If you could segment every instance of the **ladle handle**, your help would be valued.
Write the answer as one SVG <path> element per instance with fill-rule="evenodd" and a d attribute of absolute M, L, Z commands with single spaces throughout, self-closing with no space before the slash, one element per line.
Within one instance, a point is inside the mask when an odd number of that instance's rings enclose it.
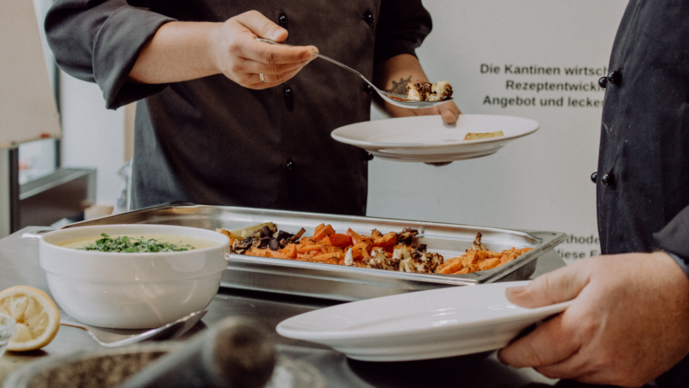
<path fill-rule="evenodd" d="M 275 351 L 264 330 L 261 330 L 257 323 L 243 318 L 229 317 L 191 339 L 182 349 L 163 356 L 149 365 L 140 372 L 127 380 L 118 388 L 210 388 L 231 387 L 254 388 L 263 387 L 271 377 L 275 364 Z"/>

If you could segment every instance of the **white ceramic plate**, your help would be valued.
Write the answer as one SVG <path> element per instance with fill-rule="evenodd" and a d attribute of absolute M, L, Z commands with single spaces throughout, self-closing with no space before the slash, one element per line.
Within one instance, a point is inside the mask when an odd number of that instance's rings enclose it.
<path fill-rule="evenodd" d="M 539 128 L 538 122 L 521 117 L 492 115 L 478 115 L 462 114 L 454 125 L 444 124 L 439 116 L 420 116 L 371 121 L 352 124 L 334 130 L 331 135 L 335 140 L 362 148 L 377 157 L 388 160 L 412 162 L 444 162 L 475 158 L 492 154 L 514 139 L 533 133 Z M 463 140 L 468 132 L 494 132 L 503 131 L 504 137 L 467 141 Z"/>
<path fill-rule="evenodd" d="M 564 310 L 572 302 L 567 302 L 535 309 L 521 308 L 510 303 L 505 296 L 505 288 L 526 284 L 530 281 L 515 282 L 502 282 L 483 285 L 453 287 L 402 294 L 348 303 L 309 312 L 282 321 L 277 327 L 277 332 L 286 337 L 310 341 L 326 345 L 344 353 L 350 358 L 368 361 L 399 361 L 429 359 L 470 354 L 503 348 L 524 329 L 541 320 Z"/>

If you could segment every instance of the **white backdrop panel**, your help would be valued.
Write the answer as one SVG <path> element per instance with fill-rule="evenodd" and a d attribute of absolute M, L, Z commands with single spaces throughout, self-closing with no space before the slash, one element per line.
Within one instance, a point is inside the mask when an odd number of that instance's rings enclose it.
<path fill-rule="evenodd" d="M 598 78 L 606 71 L 614 36 L 626 4 L 624 0 L 588 0 L 566 1 L 540 0 L 431 0 L 423 2 L 433 16 L 434 30 L 417 52 L 431 82 L 445 78 L 454 86 L 456 103 L 464 113 L 513 115 L 535 119 L 542 125 L 535 134 L 512 142 L 492 156 L 454 163 L 443 167 L 375 160 L 370 164 L 368 215 L 525 229 L 565 231 L 571 238 L 558 249 L 567 262 L 599 253 L 595 205 L 595 185 L 590 182 L 590 174 L 596 169 L 603 90 L 596 87 Z M 383 117 L 374 113 L 374 119 Z"/>

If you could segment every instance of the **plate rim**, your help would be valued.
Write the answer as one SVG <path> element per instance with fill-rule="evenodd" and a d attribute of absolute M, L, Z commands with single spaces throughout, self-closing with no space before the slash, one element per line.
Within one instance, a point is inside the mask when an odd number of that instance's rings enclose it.
<path fill-rule="evenodd" d="M 417 120 L 426 120 L 435 116 L 425 116 L 397 117 L 371 121 L 367 121 L 349 124 L 335 129 L 331 132 L 331 137 L 338 142 L 355 146 L 365 149 L 407 148 L 427 148 L 431 149 L 436 148 L 453 147 L 495 143 L 500 142 L 505 142 L 529 135 L 540 129 L 540 123 L 532 119 L 519 116 L 487 114 L 461 114 L 466 117 L 492 117 L 515 118 L 530 121 L 535 124 L 535 128 L 520 134 L 515 135 L 492 138 L 472 140 L 462 140 L 440 144 L 430 145 L 418 143 L 412 144 L 397 143 L 377 142 L 376 143 L 349 139 L 337 134 L 336 132 L 348 127 L 365 123 L 380 122 L 384 121 L 412 119 Z"/>
<path fill-rule="evenodd" d="M 477 326 L 495 325 L 502 323 L 507 323 L 515 317 L 501 317 L 476 321 L 472 322 L 441 326 L 428 328 L 429 327 L 382 333 L 356 334 L 356 331 L 343 333 L 342 331 L 321 331 L 316 335 L 312 335 L 307 338 L 302 336 L 289 335 L 290 330 L 284 328 L 283 324 L 295 318 L 305 316 L 311 313 L 320 312 L 327 309 L 331 309 L 347 305 L 341 304 L 300 314 L 296 316 L 288 318 L 280 322 L 276 327 L 278 334 L 291 338 L 315 342 L 322 341 L 335 341 L 380 339 L 393 337 L 398 337 L 401 335 L 417 335 L 421 333 L 430 333 L 446 331 L 470 329 Z M 518 316 L 519 319 L 533 319 L 533 317 L 545 314 L 549 315 L 560 313 L 570 306 L 573 300 L 532 309 L 521 308 L 527 311 L 523 314 Z M 500 282 L 471 286 L 455 286 L 458 287 L 469 287 L 499 285 L 504 285 L 508 282 L 511 286 L 524 285 L 528 284 L 532 281 L 526 280 L 527 281 Z M 405 294 L 398 294 L 384 297 L 362 300 L 367 301 L 398 297 Z M 455 287 L 448 287 L 440 289 L 425 291 L 418 291 L 413 293 L 444 291 Z M 306 330 L 299 333 L 308 333 Z M 299 332 L 291 332 L 295 335 Z"/>

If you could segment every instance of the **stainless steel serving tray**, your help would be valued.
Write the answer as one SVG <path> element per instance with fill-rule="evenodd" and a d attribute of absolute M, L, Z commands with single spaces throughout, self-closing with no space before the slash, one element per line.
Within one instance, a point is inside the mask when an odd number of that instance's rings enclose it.
<path fill-rule="evenodd" d="M 173 204 L 139 210 L 72 224 L 65 227 L 93 225 L 146 223 L 181 225 L 214 230 L 218 228 L 237 229 L 265 222 L 274 222 L 280 230 L 295 233 L 302 227 L 306 229 L 305 237 L 311 235 L 317 225 L 323 223 L 332 225 L 335 230 L 342 233 L 350 228 L 363 234 L 369 234 L 374 227 L 384 233 L 391 231 L 400 232 L 405 226 L 419 230 L 421 243 L 427 244 L 429 251 L 438 252 L 447 259 L 461 255 L 472 243 L 478 231 L 483 235 L 482 240 L 489 250 L 498 251 L 515 247 L 521 248 L 528 247 L 534 248 L 515 260 L 495 269 L 460 275 L 406 273 L 373 269 L 230 254 L 228 267 L 224 272 L 221 286 L 226 287 L 300 295 L 337 300 L 349 301 L 443 287 L 528 279 L 535 270 L 538 257 L 550 251 L 566 239 L 565 233 L 518 230 L 429 222 L 285 211 L 264 209 L 184 204 Z"/>

